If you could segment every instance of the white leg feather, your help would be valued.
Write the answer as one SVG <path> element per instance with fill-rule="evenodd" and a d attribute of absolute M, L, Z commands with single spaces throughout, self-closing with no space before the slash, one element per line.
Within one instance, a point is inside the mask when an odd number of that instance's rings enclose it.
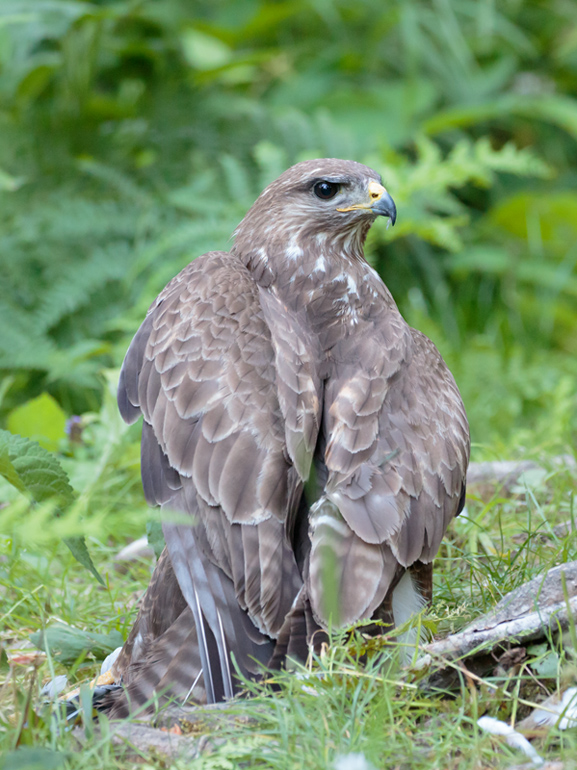
<path fill-rule="evenodd" d="M 426 604 L 425 600 L 418 591 L 409 572 L 406 572 L 401 579 L 393 592 L 392 599 L 392 607 L 395 626 L 399 627 L 403 625 L 413 617 L 419 614 Z M 417 627 L 412 627 L 407 631 L 398 636 L 398 640 L 402 645 L 413 646 L 416 644 L 418 631 Z M 407 654 L 410 655 L 409 651 L 407 646 Z"/>

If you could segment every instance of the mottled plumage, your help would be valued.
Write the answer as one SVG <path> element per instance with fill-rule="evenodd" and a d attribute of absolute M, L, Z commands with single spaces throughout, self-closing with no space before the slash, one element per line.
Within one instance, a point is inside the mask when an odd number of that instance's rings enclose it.
<path fill-rule="evenodd" d="M 125 358 L 117 396 L 123 418 L 131 423 L 143 414 L 142 477 L 147 501 L 162 508 L 167 547 L 156 568 L 132 632 L 115 666 L 124 686 L 107 703 L 114 717 L 136 710 L 155 695 L 213 701 L 232 695 L 236 686 L 230 652 L 245 675 L 256 675 L 259 662 L 280 667 L 288 656 L 305 658 L 311 641 L 318 642 L 328 624 L 346 626 L 364 617 L 402 622 L 412 610 L 411 598 L 430 600 L 433 560 L 449 522 L 462 508 L 469 451 L 467 419 L 455 382 L 432 342 L 405 323 L 384 283 L 363 258 L 363 242 L 378 213 L 395 219 L 394 205 L 373 169 L 350 161 L 324 159 L 296 164 L 265 189 L 237 229 L 231 253 L 211 252 L 195 260 L 170 282 L 151 307 Z"/>

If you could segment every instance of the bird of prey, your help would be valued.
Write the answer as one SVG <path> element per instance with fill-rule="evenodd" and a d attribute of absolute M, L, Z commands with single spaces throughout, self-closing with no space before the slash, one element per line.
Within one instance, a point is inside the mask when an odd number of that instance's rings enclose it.
<path fill-rule="evenodd" d="M 166 547 L 157 564 L 134 626 L 112 672 L 124 687 L 111 694 L 106 706 L 112 716 L 122 716 L 163 697 L 210 703 L 229 698 L 239 690 L 234 665 L 246 676 L 257 676 L 261 666 L 280 667 L 290 658 L 303 659 L 329 626 L 345 628 L 362 619 L 378 619 L 398 626 L 431 599 L 433 560 L 448 525 L 463 507 L 470 442 L 466 415 L 455 381 L 431 340 L 407 325 L 385 285 L 363 256 L 366 234 L 378 215 L 395 222 L 396 206 L 375 170 L 353 161 L 321 159 L 297 163 L 264 190 L 237 228 L 231 251 L 204 253 L 181 271 L 156 298 L 129 348 L 121 372 L 117 402 L 123 417 L 130 424 L 143 415 L 141 454 L 143 488 L 149 504 L 161 506 Z"/>

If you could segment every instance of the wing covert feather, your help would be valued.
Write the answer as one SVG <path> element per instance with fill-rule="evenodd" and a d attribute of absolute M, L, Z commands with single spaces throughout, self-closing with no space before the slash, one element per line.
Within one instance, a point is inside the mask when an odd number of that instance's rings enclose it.
<path fill-rule="evenodd" d="M 274 351 L 270 331 L 259 302 L 258 289 L 239 260 L 228 254 L 214 252 L 197 259 L 172 280 L 156 300 L 129 348 L 122 371 L 118 397 L 123 416 L 133 419 L 138 410 L 143 413 L 142 472 L 147 501 L 190 514 L 195 540 L 206 555 L 233 583 L 238 602 L 262 632 L 275 637 L 302 583 L 286 532 L 289 502 L 294 498 L 293 486 L 297 483 L 286 448 L 285 419 L 279 403 Z M 314 419 L 304 442 L 316 441 Z M 240 539 L 233 532 L 249 527 Z"/>
<path fill-rule="evenodd" d="M 319 432 L 322 403 L 322 387 L 318 369 L 322 358 L 319 340 L 312 335 L 304 311 L 291 308 L 281 301 L 274 290 L 268 291 L 260 288 L 260 300 L 271 334 L 271 342 L 273 346 L 279 402 L 284 419 L 287 451 L 302 480 L 308 479 Z"/>
<path fill-rule="evenodd" d="M 360 355 L 357 371 L 336 381 L 327 407 L 332 423 L 332 433 L 325 457 L 329 475 L 326 487 L 327 498 L 333 501 L 352 530 L 367 543 L 387 543 L 400 564 L 406 567 L 418 559 L 427 563 L 433 558 L 450 520 L 458 513 L 465 482 L 470 445 L 467 421 L 459 392 L 453 378 L 434 345 L 424 335 L 407 327 L 410 333 L 402 367 L 394 368 L 385 358 L 385 366 L 368 368 L 365 362 L 372 359 Z M 361 441 L 355 437 L 355 433 L 369 437 Z M 378 381 L 377 390 L 371 385 L 372 379 Z M 375 392 L 382 394 L 382 401 L 374 397 Z"/>

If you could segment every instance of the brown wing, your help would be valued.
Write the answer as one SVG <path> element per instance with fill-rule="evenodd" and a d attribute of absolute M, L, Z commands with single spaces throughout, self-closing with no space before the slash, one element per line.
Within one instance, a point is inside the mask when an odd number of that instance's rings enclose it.
<path fill-rule="evenodd" d="M 286 306 L 273 289 L 267 291 L 261 288 L 259 294 L 261 306 L 271 334 L 271 339 L 275 355 L 275 364 L 279 401 L 285 423 L 285 434 L 288 453 L 303 482 L 308 480 L 318 438 L 322 387 L 319 371 L 321 356 L 319 339 L 312 334 L 304 309 L 295 310 Z"/>
<path fill-rule="evenodd" d="M 399 568 L 418 567 L 433 560 L 449 522 L 462 508 L 469 451 L 469 437 L 466 416 L 456 384 L 434 345 L 424 335 L 409 328 L 398 313 L 389 312 L 375 320 L 374 333 L 356 341 L 356 352 L 348 341 L 339 349 L 334 374 L 325 389 L 324 421 L 327 440 L 325 459 L 328 475 L 324 496 L 312 510 L 310 570 L 307 586 L 316 620 L 325 626 L 328 622 L 327 579 L 322 576 L 330 549 L 341 555 L 333 572 L 333 583 L 339 586 L 337 607 L 333 615 L 342 626 L 373 615 L 400 577 Z M 430 595 L 430 586 L 425 585 L 425 593 Z"/>
<path fill-rule="evenodd" d="M 279 390 L 289 403 L 291 389 L 301 387 L 299 351 L 280 373 L 275 367 L 275 352 L 258 297 L 258 290 L 244 266 L 230 254 L 210 253 L 192 263 L 166 287 L 149 311 L 126 356 L 119 385 L 119 404 L 123 417 L 130 422 L 143 414 L 142 477 L 147 501 L 160 505 L 165 513 L 163 526 L 172 570 L 189 614 L 193 615 L 208 701 L 232 694 L 230 651 L 243 671 L 254 669 L 253 658 L 267 661 L 275 638 L 303 582 L 287 533 L 287 523 L 300 504 L 302 482 L 288 452 L 284 414 L 279 403 Z M 318 417 L 309 412 L 312 424 L 304 444 L 315 444 Z M 170 510 L 186 515 L 177 522 L 171 521 Z M 186 626 L 180 615 L 174 620 L 182 625 L 179 640 Z M 300 404 L 298 392 L 292 398 Z"/>
<path fill-rule="evenodd" d="M 450 521 L 462 510 L 470 448 L 469 429 L 464 407 L 454 379 L 434 345 L 426 336 L 415 330 L 411 330 L 414 342 L 414 356 L 399 387 L 392 392 L 381 417 L 381 438 L 379 444 L 379 457 L 385 458 L 398 451 L 390 461 L 400 480 L 400 497 L 404 499 L 402 525 L 390 540 L 392 551 L 404 567 L 419 561 L 429 563 L 435 556 Z"/>

